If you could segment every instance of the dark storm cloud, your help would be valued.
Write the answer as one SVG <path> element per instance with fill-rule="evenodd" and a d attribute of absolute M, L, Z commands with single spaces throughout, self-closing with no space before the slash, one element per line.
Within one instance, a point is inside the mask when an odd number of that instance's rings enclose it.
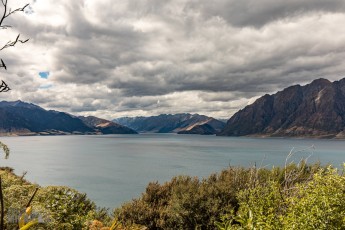
<path fill-rule="evenodd" d="M 222 17 L 230 24 L 239 27 L 249 26 L 260 27 L 273 21 L 287 19 L 305 14 L 317 12 L 345 12 L 345 2 L 342 0 L 288 0 L 246 0 L 242 1 L 234 0 L 218 0 L 210 1 L 204 0 L 202 1 L 193 1 L 189 4 L 192 9 L 199 8 L 202 13 L 206 18 L 215 17 Z"/>
<path fill-rule="evenodd" d="M 105 19 L 104 14 L 108 17 L 102 24 L 94 24 L 85 11 L 86 5 L 81 2 L 74 2 L 65 6 L 68 19 L 64 37 L 67 41 L 56 51 L 55 66 L 58 72 L 55 76 L 55 81 L 83 84 L 90 84 L 101 82 L 108 83 L 110 88 L 121 89 L 124 96 L 145 95 L 162 95 L 178 91 L 202 90 L 215 92 L 223 91 L 266 92 L 275 87 L 292 81 L 283 79 L 283 74 L 298 74 L 317 71 L 322 61 L 299 66 L 293 64 L 289 67 L 289 62 L 297 58 L 304 59 L 314 56 L 311 49 L 321 41 L 308 38 L 310 32 L 294 35 L 284 34 L 285 22 L 273 26 L 282 36 L 273 34 L 269 36 L 259 29 L 255 29 L 247 31 L 232 29 L 230 25 L 243 26 L 250 26 L 256 23 L 268 23 L 280 18 L 288 17 L 295 17 L 296 13 L 303 15 L 312 12 L 329 12 L 340 11 L 345 3 L 341 1 L 328 1 L 328 5 L 320 1 L 307 1 L 302 3 L 298 1 L 246 1 L 199 1 L 190 3 L 182 1 L 177 4 L 170 1 L 166 2 L 156 1 L 130 1 L 124 6 L 128 13 L 120 12 L 110 13 L 111 8 L 102 8 L 102 15 L 95 15 L 101 19 Z M 211 16 L 219 16 L 226 19 L 228 24 L 224 24 L 220 21 L 212 21 Z M 193 21 L 194 29 L 187 34 L 185 33 L 189 28 L 188 20 Z M 326 49 L 315 55 L 325 56 L 331 51 Z M 232 39 L 228 32 L 235 32 L 238 39 Z M 196 17 L 195 13 L 200 11 L 205 17 Z M 225 40 L 218 40 L 218 35 L 225 36 Z M 216 36 L 211 36 L 207 33 L 213 30 Z M 343 52 L 338 45 L 335 52 Z M 158 28 L 146 29 L 155 25 L 158 24 Z M 321 65 L 330 65 L 328 60 Z M 298 23 L 298 18 L 294 18 L 294 23 Z M 179 16 L 184 16 L 184 20 L 180 20 Z M 209 43 L 209 50 L 204 42 Z M 236 64 L 231 59 L 241 62 Z M 242 54 L 240 46 L 246 54 Z M 205 44 L 207 49 L 202 51 Z M 223 50 L 225 46 L 228 50 Z M 134 27 L 138 24 L 139 28 Z"/>

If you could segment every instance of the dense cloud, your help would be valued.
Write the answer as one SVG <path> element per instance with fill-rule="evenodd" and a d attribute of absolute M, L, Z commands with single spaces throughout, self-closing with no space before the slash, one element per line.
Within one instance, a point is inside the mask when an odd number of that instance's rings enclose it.
<path fill-rule="evenodd" d="M 13 30 L 0 31 L 8 40 L 20 32 L 21 36 L 30 38 L 30 43 L 0 52 L 1 57 L 8 63 L 9 71 L 0 70 L 2 78 L 14 89 L 9 93 L 1 95 L 3 99 L 12 100 L 20 99 L 38 104 L 44 107 L 79 114 L 91 114 L 107 118 L 114 118 L 120 116 L 153 115 L 165 113 L 191 112 L 226 118 L 261 95 L 275 92 L 293 84 L 304 84 L 321 77 L 337 80 L 345 76 L 343 61 L 345 57 L 345 2 L 341 0 L 307 0 L 303 1 L 295 0 L 288 1 L 278 0 L 217 0 L 213 1 L 199 0 L 136 0 L 120 1 L 62 0 L 58 2 L 51 0 L 36 0 L 31 3 L 31 10 L 24 15 L 16 14 L 7 22 L 15 25 Z M 39 72 L 49 72 L 49 77 L 45 79 L 40 78 Z M 14 4 L 19 5 L 26 1 L 20 0 Z"/>
<path fill-rule="evenodd" d="M 345 2 L 342 0 L 287 0 L 246 0 L 242 1 L 232 0 L 223 1 L 225 0 L 203 1 L 198 0 L 190 2 L 190 7 L 199 10 L 205 18 L 220 17 L 224 18 L 228 23 L 237 27 L 245 27 L 250 26 L 257 27 L 261 27 L 274 21 L 285 20 L 289 20 L 289 19 L 315 13 L 340 12 L 344 12 L 345 8 Z"/>

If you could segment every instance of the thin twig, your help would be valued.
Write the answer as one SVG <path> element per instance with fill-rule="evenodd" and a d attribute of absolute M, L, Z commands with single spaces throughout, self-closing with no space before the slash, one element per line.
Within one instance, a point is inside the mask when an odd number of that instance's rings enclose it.
<path fill-rule="evenodd" d="M 0 92 L 9 92 L 7 91 L 11 90 L 9 86 L 2 80 L 1 79 Z M 8 154 L 7 154 L 9 151 L 6 152 L 6 151 L 5 147 L 7 146 L 4 147 L 3 143 L 0 142 L 0 148 L 2 148 L 5 152 L 6 153 L 5 157 L 6 159 L 8 156 Z"/>
<path fill-rule="evenodd" d="M 31 203 L 39 188 L 37 186 L 33 194 L 28 202 L 26 206 L 26 208 L 30 206 Z"/>
<path fill-rule="evenodd" d="M 301 175 L 302 175 L 303 171 L 305 168 L 305 164 L 306 164 L 308 159 L 313 155 L 313 152 L 310 153 L 308 157 L 304 158 L 303 158 L 298 162 L 297 167 L 298 165 L 301 169 L 299 171 L 295 172 L 291 171 L 288 173 L 288 165 L 290 165 L 295 161 L 288 162 L 291 157 L 297 153 L 307 151 L 305 150 L 315 149 L 314 145 L 312 145 L 308 147 L 307 148 L 296 151 L 292 151 L 295 149 L 293 148 L 291 149 L 287 157 L 286 157 L 284 169 L 284 190 L 288 190 L 289 185 L 294 181 Z M 295 174 L 294 178 L 293 175 L 293 174 Z"/>
<path fill-rule="evenodd" d="M 6 29 L 12 26 L 7 25 L 3 25 L 4 20 L 12 14 L 13 14 L 20 11 L 24 12 L 25 8 L 29 6 L 29 4 L 27 4 L 23 7 L 15 9 L 16 10 L 7 9 L 7 0 L 1 0 L 2 3 L 4 7 L 4 11 L 3 14 L 0 19 L 0 28 L 5 29 Z M 0 49 L 0 51 L 4 49 L 9 47 L 14 46 L 19 42 L 24 43 L 28 41 L 30 39 L 22 40 L 19 39 L 20 35 L 19 33 L 15 41 L 10 41 Z"/>
<path fill-rule="evenodd" d="M 7 44 L 3 46 L 0 50 L 0 51 L 6 48 L 15 46 L 18 42 L 25 43 L 28 41 L 29 41 L 29 39 L 23 40 L 21 40 L 19 39 L 20 35 L 19 33 L 18 36 L 17 36 L 15 41 L 11 41 L 7 42 Z"/>
<path fill-rule="evenodd" d="M 25 176 L 26 176 L 27 172 L 28 171 L 24 171 L 21 177 L 20 178 L 21 181 L 23 181 Z"/>
<path fill-rule="evenodd" d="M 22 11 L 23 13 L 25 9 L 25 8 L 29 6 L 29 4 L 26 4 L 24 7 L 20 8 L 18 8 L 12 11 L 10 8 L 8 13 L 6 12 L 4 12 L 8 14 L 5 14 L 5 18 L 9 17 L 11 14 Z"/>

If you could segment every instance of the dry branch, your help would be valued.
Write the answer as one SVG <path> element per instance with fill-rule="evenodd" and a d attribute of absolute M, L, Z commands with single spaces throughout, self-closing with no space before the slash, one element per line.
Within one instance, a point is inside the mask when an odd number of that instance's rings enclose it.
<path fill-rule="evenodd" d="M 3 6 L 3 13 L 0 18 L 0 29 L 7 29 L 13 27 L 10 25 L 4 25 L 5 19 L 17 12 L 24 12 L 25 8 L 26 8 L 30 5 L 28 4 L 25 5 L 25 6 L 12 10 L 12 9 L 8 7 L 8 0 L 1 0 L 1 2 Z M 0 52 L 1 51 L 7 48 L 15 46 L 18 43 L 25 43 L 30 39 L 20 39 L 20 35 L 19 33 L 14 41 L 8 41 L 5 45 L 0 48 Z M 2 80 L 1 79 L 0 92 L 8 92 L 10 89 L 6 83 Z M 1 59 L 0 68 L 5 68 L 3 69 L 7 70 L 7 67 L 3 59 Z"/>

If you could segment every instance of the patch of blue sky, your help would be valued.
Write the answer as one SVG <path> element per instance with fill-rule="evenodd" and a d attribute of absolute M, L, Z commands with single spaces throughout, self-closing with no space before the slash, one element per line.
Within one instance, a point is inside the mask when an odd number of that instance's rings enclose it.
<path fill-rule="evenodd" d="M 39 72 L 39 76 L 44 79 L 48 79 L 48 78 L 50 74 L 50 72 L 48 71 L 44 71 L 46 72 Z"/>
<path fill-rule="evenodd" d="M 43 85 L 42 85 L 38 88 L 41 89 L 48 89 L 53 87 L 53 84 L 45 84 Z"/>

